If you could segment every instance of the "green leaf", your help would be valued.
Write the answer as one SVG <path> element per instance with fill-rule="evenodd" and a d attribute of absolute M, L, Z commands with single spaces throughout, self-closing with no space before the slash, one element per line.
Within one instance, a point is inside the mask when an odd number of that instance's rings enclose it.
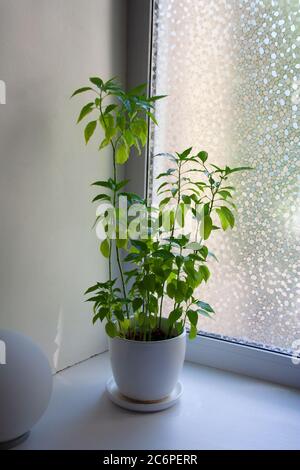
<path fill-rule="evenodd" d="M 218 195 L 219 195 L 225 199 L 228 197 L 231 198 L 232 196 L 230 192 L 225 190 L 220 190 L 219 192 L 218 190 Z"/>
<path fill-rule="evenodd" d="M 172 230 L 173 225 L 174 227 L 175 218 L 175 214 L 174 210 L 168 210 L 164 211 L 164 216 L 162 221 L 162 225 L 165 230 L 168 231 Z"/>
<path fill-rule="evenodd" d="M 115 109 L 116 107 L 117 109 L 117 105 L 115 104 L 111 104 L 109 105 L 105 108 L 104 115 L 108 114 L 109 113 Z"/>
<path fill-rule="evenodd" d="M 146 115 L 158 126 L 158 123 L 154 115 L 154 114 L 149 111 L 145 113 L 147 114 Z"/>
<path fill-rule="evenodd" d="M 225 174 L 227 175 L 231 174 L 235 172 L 243 171 L 254 170 L 254 168 L 245 166 L 246 167 L 240 167 L 232 168 L 226 167 L 225 170 Z"/>
<path fill-rule="evenodd" d="M 93 286 L 92 286 L 85 291 L 84 295 L 86 295 L 92 292 L 93 292 L 98 289 L 98 284 L 97 284 Z"/>
<path fill-rule="evenodd" d="M 140 255 L 136 253 L 131 253 L 125 257 L 124 261 L 126 262 L 137 261 L 135 260 L 140 259 Z"/>
<path fill-rule="evenodd" d="M 146 316 L 143 312 L 141 312 L 138 314 L 138 318 L 137 316 L 139 326 L 142 326 L 144 324 L 147 317 Z"/>
<path fill-rule="evenodd" d="M 101 308 L 100 307 L 99 314 L 100 319 L 102 322 L 107 315 L 108 315 L 109 311 L 109 309 L 105 307 Z"/>
<path fill-rule="evenodd" d="M 154 274 L 148 274 L 144 276 L 144 281 L 143 281 L 145 285 L 147 290 L 151 292 L 154 292 L 155 290 L 155 285 L 156 279 Z"/>
<path fill-rule="evenodd" d="M 210 313 L 205 310 L 200 309 L 196 312 L 198 312 L 198 314 L 206 317 L 211 319 L 213 318 Z"/>
<path fill-rule="evenodd" d="M 97 195 L 97 196 L 93 198 L 92 202 L 94 202 L 100 200 L 105 200 L 111 202 L 111 197 L 105 194 L 101 194 Z"/>
<path fill-rule="evenodd" d="M 100 314 L 99 313 L 95 315 L 94 315 L 92 320 L 93 326 L 95 324 L 97 320 L 101 320 Z"/>
<path fill-rule="evenodd" d="M 230 226 L 232 229 L 233 227 L 235 222 L 234 217 L 232 213 L 227 207 L 223 206 L 221 207 L 216 209 L 216 211 L 219 217 L 222 227 L 224 231 Z"/>
<path fill-rule="evenodd" d="M 109 321 L 108 321 L 105 326 L 105 329 L 108 336 L 112 338 L 116 337 L 118 333 L 117 330 L 116 326 L 113 322 Z"/>
<path fill-rule="evenodd" d="M 192 325 L 197 326 L 198 318 L 198 313 L 196 311 L 192 310 L 188 310 L 187 312 L 187 316 L 191 324 Z"/>
<path fill-rule="evenodd" d="M 157 298 L 153 295 L 152 294 L 149 298 L 149 304 L 148 302 L 149 311 L 152 313 L 158 313 L 158 302 Z"/>
<path fill-rule="evenodd" d="M 143 83 L 143 84 L 137 86 L 132 89 L 127 93 L 130 95 L 139 95 L 139 94 L 144 92 L 147 85 L 147 83 Z"/>
<path fill-rule="evenodd" d="M 175 294 L 175 299 L 177 303 L 181 303 L 184 299 L 185 300 L 187 289 L 188 285 L 187 287 L 186 281 L 177 280 L 177 286 Z"/>
<path fill-rule="evenodd" d="M 109 141 L 115 135 L 116 131 L 116 129 L 114 125 L 114 119 L 112 115 L 108 114 L 106 115 L 100 116 L 99 121 L 105 133 L 105 138 Z"/>
<path fill-rule="evenodd" d="M 182 334 L 184 326 L 183 325 L 183 321 L 179 321 L 181 322 L 177 322 L 175 326 L 176 328 L 176 332 L 177 330 L 178 335 Z"/>
<path fill-rule="evenodd" d="M 110 244 L 107 239 L 106 239 L 102 241 L 100 245 L 100 250 L 103 256 L 107 258 L 109 257 L 110 251 Z"/>
<path fill-rule="evenodd" d="M 141 143 L 142 147 L 143 146 L 146 144 L 147 140 L 147 134 L 148 128 L 147 130 L 147 125 L 146 121 L 142 120 L 143 119 L 139 119 L 134 121 L 133 122 L 131 125 L 131 129 L 133 134 L 140 139 Z"/>
<path fill-rule="evenodd" d="M 118 196 L 123 196 L 127 197 L 127 198 L 130 203 L 133 202 L 145 203 L 145 201 L 142 197 L 135 193 L 129 192 L 122 192 L 118 194 L 120 195 Z"/>
<path fill-rule="evenodd" d="M 114 314 L 116 318 L 120 321 L 123 321 L 124 320 L 124 316 L 123 312 L 119 309 L 119 306 L 118 308 L 114 310 Z"/>
<path fill-rule="evenodd" d="M 165 260 L 169 260 L 174 258 L 174 255 L 168 251 L 164 250 L 165 249 L 161 249 L 157 251 L 152 253 L 152 257 L 156 258 L 160 258 L 160 257 L 164 259 Z"/>
<path fill-rule="evenodd" d="M 196 304 L 197 306 L 206 311 L 212 313 L 214 313 L 214 311 L 212 307 L 207 303 L 202 301 L 197 301 Z"/>
<path fill-rule="evenodd" d="M 230 209 L 227 208 L 229 207 L 222 206 L 222 208 L 221 209 L 228 221 L 228 222 L 232 229 L 234 226 L 235 221 L 234 216 Z"/>
<path fill-rule="evenodd" d="M 193 251 L 199 250 L 203 248 L 203 245 L 201 243 L 197 242 L 192 242 L 188 243 L 185 247 L 186 249 L 190 249 L 195 250 Z"/>
<path fill-rule="evenodd" d="M 159 187 L 157 189 L 158 192 L 164 187 L 171 184 L 169 181 L 164 181 L 166 182 L 161 183 Z"/>
<path fill-rule="evenodd" d="M 78 118 L 77 123 L 78 123 L 94 109 L 94 102 L 90 102 L 84 106 L 81 111 Z"/>
<path fill-rule="evenodd" d="M 190 204 L 191 202 L 191 197 L 187 195 L 183 195 L 182 198 L 183 202 L 186 204 Z"/>
<path fill-rule="evenodd" d="M 132 239 L 131 242 L 132 246 L 138 250 L 139 251 L 147 252 L 148 251 L 147 247 L 147 243 L 143 242 L 142 240 L 138 240 Z"/>
<path fill-rule="evenodd" d="M 95 130 L 97 125 L 97 121 L 92 121 L 87 124 L 87 125 L 84 132 L 86 145 L 88 142 L 92 136 Z"/>
<path fill-rule="evenodd" d="M 107 180 L 109 181 L 100 180 L 102 181 L 97 181 L 93 183 L 92 182 L 92 186 L 99 186 L 111 189 L 112 191 L 114 188 L 113 180 Z"/>
<path fill-rule="evenodd" d="M 141 154 L 141 148 L 139 143 L 138 138 L 135 138 L 135 142 L 134 146 L 137 150 L 137 153 L 139 157 Z"/>
<path fill-rule="evenodd" d="M 184 203 L 180 203 L 178 207 L 178 209 L 176 213 L 176 217 L 178 224 L 180 227 L 184 227 L 185 219 L 185 208 Z"/>
<path fill-rule="evenodd" d="M 161 173 L 155 178 L 158 179 L 159 179 L 163 177 L 172 175 L 175 171 L 176 173 L 176 169 L 174 168 L 170 168 L 165 172 Z"/>
<path fill-rule="evenodd" d="M 153 328 L 156 326 L 156 319 L 155 315 L 150 315 L 150 327 Z"/>
<path fill-rule="evenodd" d="M 159 206 L 161 209 L 162 207 L 163 206 L 164 206 L 168 204 L 171 199 L 171 197 L 168 197 L 164 198 L 164 199 L 160 201 Z"/>
<path fill-rule="evenodd" d="M 222 188 L 225 190 L 236 191 L 236 188 L 232 186 L 226 186 Z"/>
<path fill-rule="evenodd" d="M 179 255 L 177 255 L 175 261 L 178 268 L 180 269 L 184 261 L 184 257 Z"/>
<path fill-rule="evenodd" d="M 172 282 L 167 285 L 167 294 L 172 300 L 176 295 L 176 285 Z"/>
<path fill-rule="evenodd" d="M 207 282 L 210 276 L 210 272 L 207 266 L 205 265 L 201 265 L 199 268 L 199 273 L 201 273 L 202 278 Z"/>
<path fill-rule="evenodd" d="M 130 131 L 131 130 L 127 129 L 124 132 L 124 139 L 125 139 L 128 146 L 130 147 L 134 145 L 135 141 L 135 139 L 133 135 Z"/>
<path fill-rule="evenodd" d="M 205 215 L 202 221 L 200 229 L 200 232 L 203 239 L 206 240 L 208 239 L 211 233 L 212 229 L 212 220 L 210 216 L 211 215 Z"/>
<path fill-rule="evenodd" d="M 207 247 L 203 245 L 200 250 L 200 254 L 206 259 L 208 255 L 208 249 Z"/>
<path fill-rule="evenodd" d="M 216 170 L 215 173 L 222 173 L 223 171 L 220 167 L 216 165 L 211 163 L 210 165 Z"/>
<path fill-rule="evenodd" d="M 128 240 L 126 238 L 122 239 L 118 238 L 116 240 L 116 246 L 121 249 L 121 248 L 125 248 L 127 244 Z"/>
<path fill-rule="evenodd" d="M 184 267 L 184 269 L 186 273 L 187 273 L 189 277 L 195 280 L 197 280 L 197 274 L 198 274 L 194 267 L 194 261 L 189 259 L 185 262 Z"/>
<path fill-rule="evenodd" d="M 168 323 L 170 327 L 178 320 L 179 320 L 182 314 L 182 312 L 181 308 L 177 308 L 173 310 L 172 310 L 169 315 L 168 319 Z"/>
<path fill-rule="evenodd" d="M 226 231 L 229 226 L 229 223 L 226 217 L 221 208 L 217 208 L 216 211 L 220 220 L 221 224 L 223 230 Z"/>
<path fill-rule="evenodd" d="M 93 89 L 90 87 L 83 87 L 81 88 L 80 88 L 75 91 L 74 92 L 71 96 L 71 98 L 79 94 L 87 91 L 91 91 Z"/>
<path fill-rule="evenodd" d="M 168 96 L 169 95 L 159 95 L 155 96 L 148 98 L 148 101 L 156 101 L 164 98 Z"/>
<path fill-rule="evenodd" d="M 196 338 L 197 334 L 197 328 L 193 325 L 191 325 L 189 335 L 189 339 L 192 340 Z"/>
<path fill-rule="evenodd" d="M 120 115 L 118 114 L 116 119 L 116 123 L 119 128 L 122 132 L 125 130 L 126 122 L 124 115 Z"/>
<path fill-rule="evenodd" d="M 95 295 L 97 296 L 94 296 L 90 298 L 87 299 L 86 302 L 97 302 L 99 299 L 99 295 Z"/>
<path fill-rule="evenodd" d="M 129 148 L 125 140 L 123 138 L 120 144 L 118 144 L 116 152 L 116 162 L 119 164 L 123 164 L 128 160 L 129 156 Z"/>
<path fill-rule="evenodd" d="M 201 160 L 203 163 L 208 159 L 208 153 L 205 151 L 201 151 L 198 154 L 198 156 Z"/>
<path fill-rule="evenodd" d="M 127 185 L 127 184 L 130 180 L 128 179 L 127 179 L 120 181 L 116 186 L 116 190 L 118 191 L 122 188 Z"/>
<path fill-rule="evenodd" d="M 110 139 L 108 139 L 105 137 L 100 144 L 99 149 L 100 150 L 101 150 L 110 144 Z"/>
<path fill-rule="evenodd" d="M 138 310 L 143 304 L 143 299 L 141 298 L 135 298 L 132 302 L 132 307 L 134 312 Z"/>
<path fill-rule="evenodd" d="M 91 77 L 90 80 L 90 82 L 97 86 L 100 90 L 101 89 L 103 85 L 103 81 L 98 77 Z"/>
<path fill-rule="evenodd" d="M 184 160 L 188 157 L 192 150 L 192 147 L 190 147 L 180 154 L 177 153 L 178 156 L 180 160 Z"/>
<path fill-rule="evenodd" d="M 219 262 L 218 258 L 216 256 L 213 252 L 209 251 L 208 253 L 208 257 L 209 256 L 215 260 L 217 262 Z"/>
<path fill-rule="evenodd" d="M 119 87 L 117 83 L 116 82 L 117 77 L 116 76 L 110 79 L 102 85 L 105 90 L 115 89 L 119 89 Z"/>
<path fill-rule="evenodd" d="M 121 326 L 124 331 L 127 331 L 130 327 L 130 320 L 126 318 L 126 320 L 125 318 L 122 322 L 121 320 Z"/>

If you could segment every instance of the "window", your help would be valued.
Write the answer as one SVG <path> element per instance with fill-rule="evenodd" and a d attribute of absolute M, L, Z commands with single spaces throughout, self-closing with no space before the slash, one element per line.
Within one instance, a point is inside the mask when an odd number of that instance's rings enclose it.
<path fill-rule="evenodd" d="M 158 104 L 156 110 L 159 126 L 151 129 L 150 155 L 165 151 L 180 151 L 192 145 L 198 150 L 207 150 L 212 162 L 239 166 L 248 165 L 256 168 L 251 174 L 236 177 L 238 211 L 236 228 L 230 233 L 215 234 L 210 247 L 220 260 L 211 264 L 212 277 L 201 297 L 213 305 L 217 313 L 216 321 L 202 320 L 203 334 L 285 354 L 295 354 L 300 346 L 299 275 L 299 235 L 300 229 L 299 156 L 300 134 L 299 127 L 300 47 L 300 2 L 292 0 L 154 0 L 153 5 L 152 63 L 152 93 L 170 95 Z M 162 165 L 168 165 L 166 160 L 152 159 L 150 166 L 149 190 L 155 203 L 155 176 L 163 170 Z"/>

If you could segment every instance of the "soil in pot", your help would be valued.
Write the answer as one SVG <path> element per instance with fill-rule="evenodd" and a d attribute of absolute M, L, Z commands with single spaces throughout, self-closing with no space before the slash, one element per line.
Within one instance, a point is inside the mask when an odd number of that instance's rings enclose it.
<path fill-rule="evenodd" d="M 173 338 L 179 335 L 174 333 L 173 333 L 169 335 L 164 331 L 161 329 L 157 328 L 157 329 L 151 331 L 151 340 L 147 335 L 147 340 L 154 341 L 160 341 Z M 138 341 L 143 341 L 145 340 L 143 331 L 139 331 L 133 332 L 135 331 L 130 330 L 126 336 L 126 339 Z"/>

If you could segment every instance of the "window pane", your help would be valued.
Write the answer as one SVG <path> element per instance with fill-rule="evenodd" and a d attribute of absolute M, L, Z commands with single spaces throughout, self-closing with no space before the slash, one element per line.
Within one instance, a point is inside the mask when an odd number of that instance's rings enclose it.
<path fill-rule="evenodd" d="M 235 177 L 238 209 L 236 228 L 230 233 L 214 233 L 209 246 L 220 262 L 211 262 L 212 277 L 207 286 L 201 288 L 201 298 L 213 305 L 217 313 L 216 321 L 202 320 L 201 329 L 206 332 L 233 338 L 243 343 L 253 343 L 267 348 L 289 352 L 297 347 L 295 341 L 300 339 L 299 284 L 299 241 L 300 223 L 299 166 L 300 22 L 299 0 L 160 0 L 155 2 L 154 17 L 152 87 L 155 94 L 169 94 L 168 98 L 158 103 L 155 111 L 160 126 L 152 130 L 152 153 L 179 151 L 193 145 L 195 150 L 207 150 L 211 162 L 238 166 L 247 165 L 255 167 L 255 171 Z M 155 177 L 168 162 L 154 157 L 151 170 L 152 194 L 155 203 Z"/>

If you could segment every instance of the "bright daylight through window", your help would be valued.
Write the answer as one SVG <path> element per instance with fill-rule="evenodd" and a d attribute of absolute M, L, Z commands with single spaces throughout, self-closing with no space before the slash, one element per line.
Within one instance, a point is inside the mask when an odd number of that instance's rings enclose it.
<path fill-rule="evenodd" d="M 165 151 L 182 151 L 194 143 L 194 151 L 205 150 L 214 164 L 236 166 L 251 165 L 255 171 L 236 174 L 233 185 L 237 188 L 236 199 L 239 210 L 236 216 L 236 227 L 221 234 L 215 231 L 209 242 L 209 247 L 219 261 L 211 260 L 210 268 L 214 282 L 200 287 L 202 298 L 213 306 L 217 314 L 215 320 L 201 319 L 201 328 L 203 332 L 270 349 L 290 353 L 298 347 L 300 341 L 299 282 L 299 247 L 300 213 L 299 174 L 300 39 L 299 0 L 155 0 L 154 5 L 152 59 L 152 93 L 172 96 L 157 104 L 156 111 L 159 127 L 152 128 L 150 155 Z M 150 193 L 155 204 L 158 184 L 154 178 L 171 164 L 168 159 L 156 157 L 151 162 Z"/>

